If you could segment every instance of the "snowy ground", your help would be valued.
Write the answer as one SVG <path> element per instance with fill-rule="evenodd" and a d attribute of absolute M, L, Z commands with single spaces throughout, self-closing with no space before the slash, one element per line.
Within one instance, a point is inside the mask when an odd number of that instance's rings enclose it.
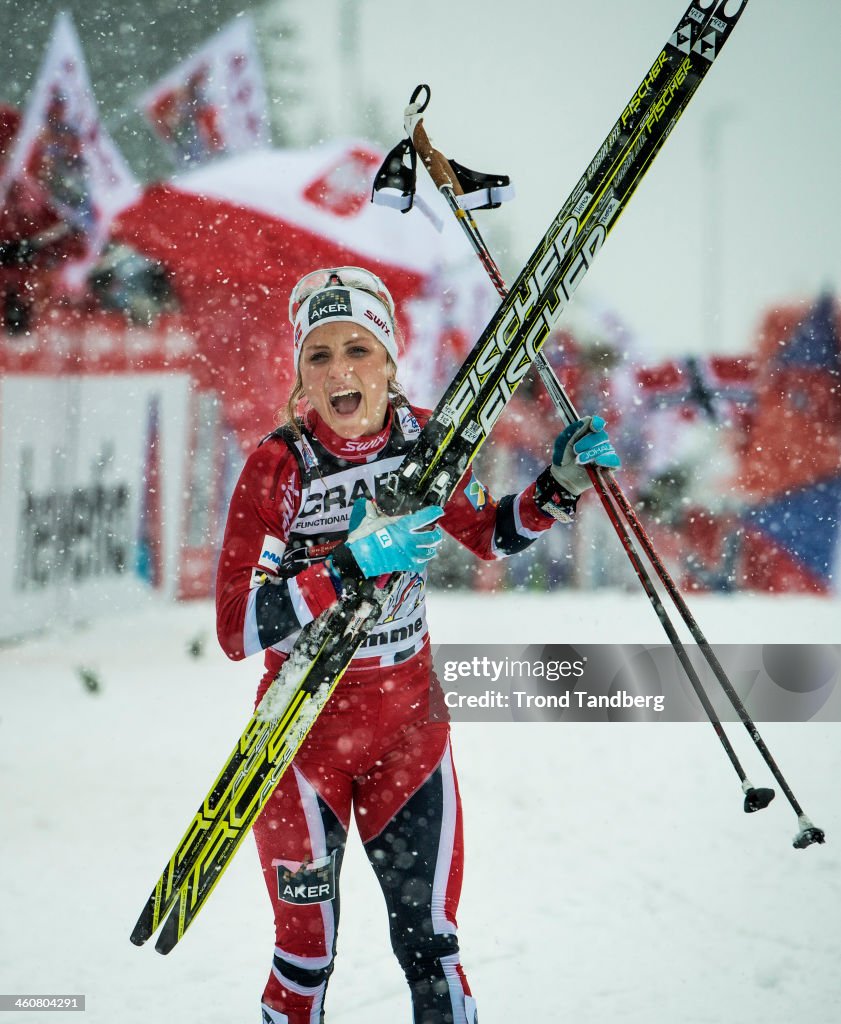
<path fill-rule="evenodd" d="M 841 1020 L 841 801 L 841 724 L 763 725 L 763 735 L 805 808 L 828 833 L 828 845 L 794 852 L 795 817 L 781 796 L 761 815 L 743 815 L 738 783 L 709 726 L 697 724 L 455 724 L 454 743 L 465 807 L 468 869 L 460 916 L 464 960 L 484 1023 L 569 1020 L 581 1024 L 783 1024 L 796 1019 L 824 1024 Z M 272 926 L 253 847 L 247 842 L 186 939 L 168 958 L 131 946 L 127 936 L 155 878 L 249 712 L 259 666 L 227 663 L 213 641 L 211 607 L 199 603 L 139 613 L 61 636 L 0 651 L 0 775 L 3 793 L 0 850 L 0 993 L 86 993 L 91 1024 L 200 1021 L 204 1024 L 259 1021 L 258 1002 L 272 953 Z M 432 595 L 432 631 L 437 642 L 601 640 L 606 623 L 616 642 L 661 642 L 659 627 L 644 599 L 634 593 L 550 597 Z M 339 961 L 328 995 L 328 1018 L 336 1024 L 393 1024 L 410 1019 L 402 978 L 390 953 L 381 901 L 357 842 L 345 860 Z M 692 607 L 711 641 L 838 642 L 841 603 L 815 600 L 698 598 Z M 742 730 L 730 730 L 756 783 L 769 783 Z M 84 667 L 97 673 L 102 689 L 90 693 L 79 675 Z M 190 657 L 188 645 L 204 634 L 204 656 Z M 40 1013 L 11 1014 L 9 1020 L 56 1019 Z"/>

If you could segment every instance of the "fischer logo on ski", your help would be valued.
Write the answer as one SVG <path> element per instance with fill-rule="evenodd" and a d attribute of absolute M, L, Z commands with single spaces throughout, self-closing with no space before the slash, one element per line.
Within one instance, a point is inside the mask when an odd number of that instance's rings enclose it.
<path fill-rule="evenodd" d="M 530 328 L 521 345 L 519 357 L 505 368 L 504 376 L 496 383 L 479 411 L 478 420 L 485 433 L 489 433 L 519 383 L 525 375 L 549 333 L 561 317 L 571 297 L 606 237 L 606 228 L 599 223 L 592 228 L 571 265 L 566 269 L 562 278 L 547 292 L 547 287 L 561 266 L 561 261 L 571 250 L 579 232 L 579 221 L 571 216 L 547 240 L 551 247 L 516 295 L 498 328 L 479 352 L 465 379 L 437 417 L 438 421 L 449 427 L 457 428 L 480 396 L 491 372 L 495 370 L 527 321 L 528 317 L 539 301 L 541 319 Z"/>
<path fill-rule="evenodd" d="M 649 95 L 662 71 L 663 67 L 668 63 L 668 55 L 665 49 L 660 55 L 634 96 L 624 110 L 621 119 L 623 127 L 632 115 L 636 114 L 643 100 Z"/>

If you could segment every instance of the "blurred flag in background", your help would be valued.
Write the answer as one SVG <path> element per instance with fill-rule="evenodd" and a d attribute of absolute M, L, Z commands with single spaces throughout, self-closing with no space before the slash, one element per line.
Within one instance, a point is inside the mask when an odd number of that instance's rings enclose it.
<path fill-rule="evenodd" d="M 70 288 L 79 288 L 105 243 L 114 214 L 134 202 L 139 194 L 139 184 L 101 123 L 79 40 L 69 15 L 60 12 L 55 21 L 52 36 L 18 132 L 11 147 L 0 184 L 0 198 L 6 207 L 25 202 L 49 207 L 61 223 L 56 230 L 80 240 L 79 257 L 68 262 L 63 278 Z"/>
<path fill-rule="evenodd" d="M 193 55 L 179 64 L 143 94 L 139 101 L 139 107 L 155 133 L 165 145 L 176 164 L 200 164 L 221 156 L 269 146 L 267 103 L 262 68 L 257 49 L 253 22 L 249 16 L 241 16 L 231 22 Z"/>
<path fill-rule="evenodd" d="M 761 331 L 756 413 L 745 452 L 741 481 L 753 499 L 745 518 L 747 558 L 751 578 L 761 589 L 823 591 L 837 587 L 836 570 L 839 563 L 838 530 L 841 513 L 841 352 L 838 305 L 831 294 L 825 293 L 806 311 L 790 308 L 769 312 Z"/>

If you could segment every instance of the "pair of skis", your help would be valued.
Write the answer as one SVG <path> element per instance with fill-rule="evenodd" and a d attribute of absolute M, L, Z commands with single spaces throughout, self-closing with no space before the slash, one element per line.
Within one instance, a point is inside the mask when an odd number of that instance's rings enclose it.
<path fill-rule="evenodd" d="M 445 393 L 401 467 L 377 500 L 389 514 L 403 514 L 432 503 L 445 504 L 533 361 L 651 163 L 729 37 L 748 0 L 742 0 L 732 15 L 725 10 L 733 0 L 699 0 L 691 4 L 623 111 L 570 198 L 565 203 Z M 309 731 L 397 584 L 397 579 L 381 590 L 368 581 L 301 631 L 291 656 L 248 723 L 159 878 L 132 932 L 131 941 L 140 946 L 162 925 L 156 949 L 167 954 L 180 939 L 200 911 Z"/>

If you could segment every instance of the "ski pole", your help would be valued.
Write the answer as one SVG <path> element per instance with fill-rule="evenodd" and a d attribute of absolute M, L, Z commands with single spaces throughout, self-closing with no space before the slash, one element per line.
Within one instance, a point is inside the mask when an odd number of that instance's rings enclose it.
<path fill-rule="evenodd" d="M 621 511 L 750 736 L 797 815 L 799 830 L 794 839 L 794 847 L 801 848 L 825 841 L 825 835 L 805 814 L 741 700 L 654 547 L 638 516 L 612 474 L 587 466 L 595 489 L 643 587 L 709 719 L 740 779 L 745 796 L 744 810 L 750 812 L 766 807 L 774 795 L 773 789 L 755 789 L 748 780 L 685 650 L 617 511 Z M 470 212 L 459 205 L 457 197 L 463 191 L 456 175 L 446 158 L 431 145 L 420 116 L 427 107 L 431 94 L 428 85 L 419 85 L 413 93 L 406 114 L 406 130 L 438 190 L 444 197 L 501 297 L 507 294 L 504 280 Z M 580 418 L 571 400 L 542 353 L 538 353 L 535 364 L 553 402 L 568 423 Z M 423 102 L 417 102 L 425 92 Z"/>
<path fill-rule="evenodd" d="M 749 812 L 764 808 L 775 794 L 769 789 L 758 790 L 750 783 L 679 637 L 630 538 L 626 527 L 608 496 L 604 480 L 594 467 L 587 467 L 591 480 L 643 588 L 723 747 L 741 782 L 745 797 L 745 810 Z M 504 279 L 484 241 L 470 212 L 460 207 L 456 197 L 464 192 L 445 157 L 432 147 L 420 118 L 415 122 L 411 137 L 418 154 L 458 220 L 501 298 L 508 294 Z M 540 352 L 534 362 L 554 403 L 568 423 L 573 422 L 578 416 L 553 370 Z M 419 86 L 413 94 L 411 103 L 415 103 L 421 90 L 429 87 Z M 428 102 L 428 97 L 416 110 L 421 114 Z"/>

